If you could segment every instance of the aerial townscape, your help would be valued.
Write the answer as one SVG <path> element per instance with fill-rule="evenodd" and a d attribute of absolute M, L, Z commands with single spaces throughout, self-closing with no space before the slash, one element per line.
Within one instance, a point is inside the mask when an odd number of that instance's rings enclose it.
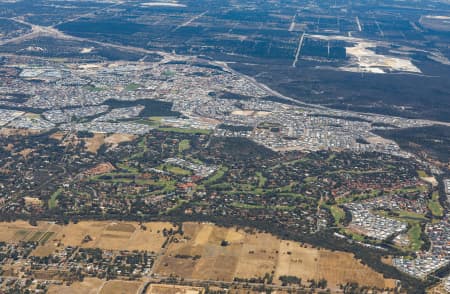
<path fill-rule="evenodd" d="M 341 0 L 325 1 L 303 0 L 0 0 L 0 293 L 200 294 L 315 293 L 450 293 L 450 2 L 446 0 Z"/>

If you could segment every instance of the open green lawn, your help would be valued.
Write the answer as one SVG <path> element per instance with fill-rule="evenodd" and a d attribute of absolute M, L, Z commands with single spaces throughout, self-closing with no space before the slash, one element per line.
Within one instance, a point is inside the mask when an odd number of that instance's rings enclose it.
<path fill-rule="evenodd" d="M 428 207 L 430 210 L 433 216 L 440 217 L 442 217 L 444 213 L 443 207 L 441 205 L 439 201 L 439 193 L 436 191 L 432 193 L 432 199 L 430 199 L 428 203 Z"/>
<path fill-rule="evenodd" d="M 245 183 L 246 184 L 242 184 L 240 183 L 236 185 L 239 190 L 246 191 L 252 191 L 256 188 L 253 185 Z"/>
<path fill-rule="evenodd" d="M 162 72 L 162 75 L 168 77 L 173 77 L 177 74 L 175 73 L 177 72 L 169 70 L 165 70 L 166 71 Z"/>
<path fill-rule="evenodd" d="M 419 223 L 416 223 L 415 225 L 414 223 L 408 231 L 408 236 L 410 240 L 410 249 L 414 251 L 419 251 L 423 244 L 423 242 L 420 237 L 422 232 L 421 227 Z"/>
<path fill-rule="evenodd" d="M 189 134 L 209 134 L 213 131 L 209 130 L 201 129 L 185 128 L 167 127 L 161 127 L 157 130 L 168 132 L 184 133 Z"/>
<path fill-rule="evenodd" d="M 48 201 L 48 205 L 49 209 L 51 209 L 56 208 L 57 204 L 57 199 L 64 189 L 60 188 L 52 194 L 50 199 Z"/>
<path fill-rule="evenodd" d="M 172 207 L 168 208 L 165 212 L 164 210 L 164 215 L 165 214 L 167 214 L 178 209 L 184 204 L 190 201 L 183 199 L 178 199 L 177 203 Z M 159 214 L 163 214 L 163 213 L 161 213 Z"/>
<path fill-rule="evenodd" d="M 200 160 L 197 158 L 192 157 L 190 154 L 187 154 L 185 157 L 187 160 L 191 162 L 196 164 L 203 165 L 204 163 Z"/>
<path fill-rule="evenodd" d="M 175 191 L 176 189 L 176 187 L 177 181 L 173 180 L 159 180 L 157 181 L 152 183 L 152 185 L 157 187 L 161 189 L 157 190 L 156 190 L 149 193 L 148 195 L 157 195 L 164 194 Z"/>
<path fill-rule="evenodd" d="M 223 191 L 230 191 L 234 189 L 230 183 L 216 183 L 218 184 L 213 184 L 209 185 L 209 188 L 214 189 L 220 190 Z"/>
<path fill-rule="evenodd" d="M 294 206 L 278 205 L 273 208 L 276 210 L 291 211 L 297 208 Z"/>
<path fill-rule="evenodd" d="M 330 208 L 331 213 L 335 221 L 335 224 L 338 225 L 342 222 L 341 221 L 345 218 L 345 212 L 343 209 L 336 205 L 332 205 Z"/>
<path fill-rule="evenodd" d="M 176 181 L 172 181 L 174 180 L 170 181 L 160 181 L 154 184 L 158 184 L 163 186 L 163 188 L 162 192 L 165 193 L 171 192 L 175 190 L 176 188 Z"/>
<path fill-rule="evenodd" d="M 425 171 L 421 170 L 417 170 L 417 173 L 419 177 L 424 178 L 429 177 L 429 176 Z"/>
<path fill-rule="evenodd" d="M 336 158 L 336 154 L 333 153 L 332 152 L 326 160 L 327 162 L 331 162 L 332 161 Z"/>
<path fill-rule="evenodd" d="M 136 174 L 137 173 L 119 172 L 115 172 L 111 173 L 108 173 L 100 175 L 98 175 L 90 177 L 90 181 L 98 182 L 97 181 L 103 182 L 122 183 L 130 183 L 134 181 Z M 107 177 L 112 177 L 109 179 L 105 178 Z"/>
<path fill-rule="evenodd" d="M 380 210 L 374 210 L 373 212 L 377 214 L 388 218 L 395 219 L 400 221 L 409 223 L 411 225 L 418 224 L 429 221 L 429 219 L 425 216 L 424 215 L 406 211 L 400 210 L 392 211 L 397 215 L 389 215 L 388 211 Z"/>
<path fill-rule="evenodd" d="M 132 121 L 139 124 L 142 124 L 154 127 L 158 127 L 159 125 L 159 123 L 152 120 L 146 119 L 139 119 Z"/>
<path fill-rule="evenodd" d="M 381 190 L 372 189 L 369 193 L 359 194 L 354 194 L 347 197 L 341 197 L 337 199 L 338 204 L 342 204 L 346 203 L 359 201 L 367 199 L 373 198 L 379 195 L 380 191 Z"/>
<path fill-rule="evenodd" d="M 336 199 L 336 201 L 338 204 L 342 204 L 364 200 L 376 197 L 380 195 L 380 190 L 374 189 L 373 189 L 368 192 L 359 194 L 352 194 L 344 197 L 340 197 Z"/>
<path fill-rule="evenodd" d="M 89 85 L 87 86 L 83 86 L 84 89 L 92 92 L 97 92 L 104 91 L 107 89 L 99 87 L 93 85 Z"/>
<path fill-rule="evenodd" d="M 391 196 L 393 194 L 403 194 L 421 192 L 426 192 L 428 188 L 424 185 L 417 185 L 419 186 L 408 187 L 397 189 L 390 192 Z"/>
<path fill-rule="evenodd" d="M 125 88 L 126 91 L 134 91 L 141 87 L 141 85 L 135 83 L 132 83 L 128 84 Z"/>
<path fill-rule="evenodd" d="M 190 171 L 177 166 L 166 164 L 164 164 L 161 169 L 176 175 L 187 176 L 192 174 L 192 172 Z"/>
<path fill-rule="evenodd" d="M 325 172 L 327 175 L 338 174 L 346 174 L 363 175 L 372 174 L 387 173 L 387 171 L 383 170 L 378 170 L 380 169 L 374 170 L 347 170 L 342 169 L 338 170 Z"/>
<path fill-rule="evenodd" d="M 151 119 L 149 120 L 160 123 L 165 117 L 163 116 L 152 116 L 148 118 Z"/>
<path fill-rule="evenodd" d="M 311 177 L 306 177 L 304 180 L 305 183 L 311 183 L 317 180 L 317 177 L 313 176 L 315 177 L 313 177 L 309 176 Z"/>
<path fill-rule="evenodd" d="M 256 172 L 256 175 L 258 179 L 258 187 L 260 188 L 264 187 L 267 180 L 267 178 L 263 176 L 261 172 Z"/>
<path fill-rule="evenodd" d="M 295 209 L 297 207 L 293 206 L 285 206 L 281 205 L 273 206 L 266 206 L 255 204 L 247 204 L 238 202 L 234 202 L 232 205 L 237 208 L 246 209 L 268 209 L 275 210 L 290 211 Z"/>
<path fill-rule="evenodd" d="M 292 189 L 294 185 L 299 184 L 296 182 L 291 182 L 291 183 L 285 186 L 280 187 L 276 189 L 277 191 L 282 192 L 292 192 Z"/>
<path fill-rule="evenodd" d="M 186 139 L 181 141 L 180 142 L 178 146 L 178 149 L 181 154 L 183 152 L 190 149 L 191 148 L 190 141 Z"/>
<path fill-rule="evenodd" d="M 428 220 L 424 215 L 406 211 L 400 210 L 399 211 L 395 211 L 399 214 L 399 218 L 404 221 L 409 222 L 421 222 L 428 221 Z"/>
<path fill-rule="evenodd" d="M 311 199 L 315 199 L 315 197 L 306 196 L 302 194 L 290 192 L 284 192 L 282 193 L 278 193 L 279 196 L 285 196 L 295 198 Z M 270 190 L 269 192 L 271 192 Z"/>
<path fill-rule="evenodd" d="M 144 153 L 148 151 L 147 142 L 147 140 L 145 136 L 138 142 L 138 146 L 141 151 L 136 153 L 131 156 L 130 155 L 130 159 L 132 159 L 141 158 L 144 154 Z"/>
<path fill-rule="evenodd" d="M 139 172 L 140 171 L 136 168 L 130 166 L 124 163 L 118 163 L 117 166 L 121 169 L 126 171 L 131 174 L 138 174 Z"/>
<path fill-rule="evenodd" d="M 138 185 L 143 185 L 141 186 L 148 185 L 153 185 L 156 183 L 152 180 L 148 179 L 135 179 L 135 183 Z"/>
<path fill-rule="evenodd" d="M 261 205 L 247 204 L 242 203 L 238 202 L 234 202 L 232 205 L 237 208 L 246 209 L 261 209 L 265 207 Z"/>
<path fill-rule="evenodd" d="M 111 180 L 112 183 L 122 183 L 129 184 L 133 182 L 134 181 L 134 177 L 133 179 L 129 178 L 122 178 L 118 177 Z"/>
<path fill-rule="evenodd" d="M 356 241 L 363 242 L 365 241 L 365 237 L 359 234 L 353 232 L 347 229 L 343 229 L 341 232 L 346 234 L 350 236 L 351 236 L 352 239 Z"/>
<path fill-rule="evenodd" d="M 205 180 L 203 182 L 204 185 L 209 185 L 215 183 L 223 177 L 228 170 L 228 168 L 224 166 L 221 166 L 216 172 Z"/>

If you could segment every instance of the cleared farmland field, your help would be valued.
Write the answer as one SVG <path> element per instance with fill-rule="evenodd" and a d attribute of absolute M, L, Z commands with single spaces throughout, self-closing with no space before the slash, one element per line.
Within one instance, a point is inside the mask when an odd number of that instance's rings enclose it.
<path fill-rule="evenodd" d="M 395 280 L 386 279 L 380 274 L 363 264 L 350 253 L 334 252 L 323 249 L 317 249 L 307 245 L 278 239 L 270 234 L 260 233 L 250 233 L 232 228 L 217 227 L 211 224 L 185 223 L 183 227 L 184 235 L 175 243 L 171 243 L 165 255 L 159 260 L 155 270 L 160 275 L 174 275 L 179 277 L 206 280 L 212 280 L 231 281 L 235 278 L 245 279 L 254 278 L 263 278 L 265 274 L 274 275 L 273 281 L 277 284 L 281 284 L 279 276 L 296 276 L 305 281 L 312 279 L 318 280 L 324 277 L 328 282 L 329 287 L 336 288 L 338 284 L 344 284 L 348 282 L 356 282 L 361 285 L 374 286 L 382 288 L 395 286 Z M 226 240 L 226 246 L 221 242 Z"/>
<path fill-rule="evenodd" d="M 274 284 L 281 285 L 280 276 L 295 276 L 304 281 L 326 279 L 331 290 L 337 290 L 337 285 L 352 282 L 371 287 L 386 288 L 394 288 L 395 280 L 386 279 L 379 273 L 364 265 L 350 253 L 338 252 L 315 248 L 309 245 L 280 239 L 272 235 L 247 229 L 226 228 L 207 223 L 184 223 L 182 228 L 183 234 L 178 233 L 172 237 L 164 236 L 163 230 L 177 229 L 173 224 L 164 222 L 153 222 L 140 224 L 135 222 L 95 221 L 83 221 L 63 226 L 39 221 L 37 226 L 32 226 L 22 220 L 10 223 L 0 223 L 0 241 L 7 242 L 33 241 L 41 243 L 31 254 L 37 256 L 47 256 L 67 246 L 77 246 L 87 248 L 96 248 L 112 250 L 143 250 L 160 254 L 155 263 L 154 272 L 163 277 L 175 276 L 188 279 L 222 281 L 230 282 L 236 279 L 261 279 L 271 275 Z M 119 282 L 102 285 L 101 293 L 130 293 L 139 287 L 138 283 L 126 283 Z M 83 288 L 85 284 L 74 283 L 66 293 L 79 293 L 77 287 Z M 171 239 L 165 250 L 161 246 Z M 90 241 L 83 242 L 86 236 L 90 236 Z"/>

